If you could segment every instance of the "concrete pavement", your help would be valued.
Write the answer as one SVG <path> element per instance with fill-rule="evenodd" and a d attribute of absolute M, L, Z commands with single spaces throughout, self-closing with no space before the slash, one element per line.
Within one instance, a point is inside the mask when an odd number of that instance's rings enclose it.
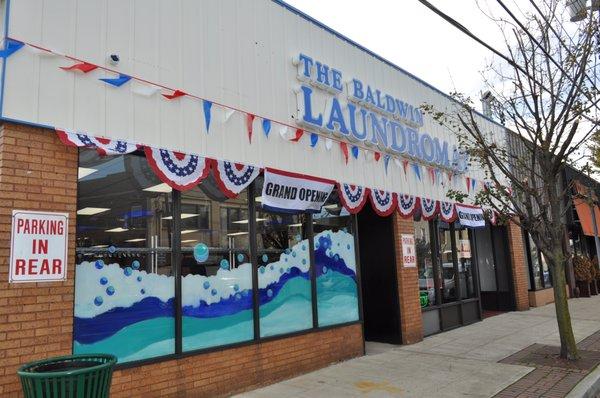
<path fill-rule="evenodd" d="M 406 346 L 394 346 L 368 342 L 366 356 L 330 366 L 320 370 L 238 396 L 247 398 L 274 397 L 288 398 L 295 397 L 402 397 L 491 397 L 532 371 L 533 367 L 499 363 L 498 361 L 535 343 L 550 345 L 559 345 L 559 340 L 553 303 L 544 307 L 534 308 L 528 311 L 507 313 L 486 319 L 481 322 L 429 337 L 417 344 Z M 600 295 L 589 298 L 571 299 L 569 303 L 576 340 L 580 341 L 600 329 Z"/>

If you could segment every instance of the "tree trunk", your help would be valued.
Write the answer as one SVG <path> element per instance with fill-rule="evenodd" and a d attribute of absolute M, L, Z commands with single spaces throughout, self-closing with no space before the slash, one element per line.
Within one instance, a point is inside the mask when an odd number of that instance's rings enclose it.
<path fill-rule="evenodd" d="M 561 346 L 560 352 L 562 358 L 570 360 L 577 360 L 579 356 L 572 327 L 566 292 L 566 282 L 564 268 L 564 262 L 554 261 L 550 261 L 553 273 L 553 289 L 556 314 Z"/>

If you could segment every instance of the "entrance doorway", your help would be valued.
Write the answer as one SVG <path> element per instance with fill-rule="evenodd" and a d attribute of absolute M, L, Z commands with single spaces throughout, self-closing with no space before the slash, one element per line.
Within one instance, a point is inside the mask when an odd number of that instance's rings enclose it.
<path fill-rule="evenodd" d="M 484 312 L 508 311 L 515 310 L 514 298 L 512 292 L 509 252 L 507 245 L 508 239 L 506 227 L 502 226 L 493 227 L 487 226 L 485 228 L 475 229 L 474 234 L 476 248 L 480 288 L 481 307 Z"/>
<path fill-rule="evenodd" d="M 358 227 L 360 262 L 361 283 L 365 340 L 379 342 L 397 344 L 401 344 L 400 318 L 394 240 L 393 217 L 381 217 L 376 214 L 368 203 L 358 215 Z"/>

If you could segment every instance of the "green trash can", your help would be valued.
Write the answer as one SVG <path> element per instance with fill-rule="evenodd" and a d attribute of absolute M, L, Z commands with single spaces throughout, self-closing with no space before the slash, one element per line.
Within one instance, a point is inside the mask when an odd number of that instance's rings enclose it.
<path fill-rule="evenodd" d="M 20 378 L 25 398 L 101 398 L 108 397 L 109 393 L 113 369 L 117 361 L 115 356 L 107 354 L 82 354 L 68 356 L 56 357 L 30 363 L 22 366 L 17 372 Z"/>

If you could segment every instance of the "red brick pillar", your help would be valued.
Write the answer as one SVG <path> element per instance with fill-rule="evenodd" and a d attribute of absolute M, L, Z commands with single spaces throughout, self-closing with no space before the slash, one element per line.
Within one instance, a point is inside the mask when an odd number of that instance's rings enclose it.
<path fill-rule="evenodd" d="M 402 344 L 412 344 L 423 340 L 423 329 L 421 309 L 419 298 L 418 271 L 417 267 L 405 268 L 403 262 L 402 251 L 401 234 L 414 234 L 414 224 L 412 219 L 405 219 L 394 213 L 394 223 L 395 245 L 398 284 L 400 313 L 402 340 Z"/>
<path fill-rule="evenodd" d="M 521 227 L 512 221 L 507 225 L 509 242 L 509 247 L 512 271 L 516 310 L 520 311 L 529 310 L 529 305 L 527 267 L 527 262 L 522 232 Z"/>
<path fill-rule="evenodd" d="M 0 396 L 18 396 L 21 388 L 16 373 L 19 364 L 52 356 L 70 354 L 72 350 L 72 333 L 74 290 L 75 241 L 77 194 L 78 158 L 77 149 L 67 147 L 59 141 L 54 131 L 13 124 L 0 125 L 0 343 Z M 44 211 L 69 212 L 68 279 L 64 282 L 8 284 L 12 209 Z"/>

